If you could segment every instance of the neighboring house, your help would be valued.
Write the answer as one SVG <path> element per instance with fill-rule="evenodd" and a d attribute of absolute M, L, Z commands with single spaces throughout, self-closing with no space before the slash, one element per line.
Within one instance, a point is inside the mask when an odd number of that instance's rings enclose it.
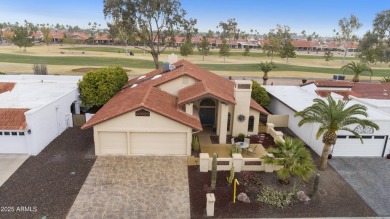
<path fill-rule="evenodd" d="M 77 76 L 59 76 L 37 75 L 2 75 L 0 78 L 0 154 L 4 153 L 11 154 L 25 154 L 36 155 L 67 128 L 73 126 L 71 107 L 72 103 L 78 99 L 79 94 L 77 84 L 81 77 Z"/>
<path fill-rule="evenodd" d="M 204 127 L 210 127 L 219 138 L 219 143 L 227 143 L 226 136 L 230 135 L 237 136 L 240 132 L 246 135 L 258 133 L 258 127 L 260 113 L 269 114 L 251 98 L 252 81 L 240 80 L 231 81 L 199 67 L 185 60 L 181 60 L 163 69 L 157 69 L 147 74 L 131 80 L 84 125 L 82 129 L 93 127 L 94 131 L 95 151 L 96 155 L 118 154 L 127 155 L 191 155 L 192 134 L 202 131 Z"/>
<path fill-rule="evenodd" d="M 348 106 L 355 104 L 362 104 L 367 107 L 368 119 L 378 124 L 380 128 L 379 130 L 370 129 L 359 126 L 351 126 L 350 128 L 361 134 L 364 142 L 363 144 L 351 133 L 344 131 L 339 131 L 337 134 L 338 138 L 332 152 L 333 156 L 376 156 L 378 157 L 385 156 L 390 153 L 390 144 L 388 139 L 390 134 L 390 83 L 381 84 L 379 83 L 353 83 L 345 81 L 317 81 L 313 83 L 309 83 L 301 86 L 266 86 L 266 90 L 270 94 L 271 102 L 267 108 L 274 114 L 284 115 L 288 115 L 288 128 L 292 130 L 295 134 L 309 145 L 317 154 L 321 154 L 323 146 L 322 139 L 316 140 L 315 136 L 319 126 L 318 124 L 306 124 L 301 127 L 297 127 L 301 117 L 294 117 L 295 112 L 300 111 L 312 105 L 314 99 L 331 95 L 338 99 L 350 99 Z"/>

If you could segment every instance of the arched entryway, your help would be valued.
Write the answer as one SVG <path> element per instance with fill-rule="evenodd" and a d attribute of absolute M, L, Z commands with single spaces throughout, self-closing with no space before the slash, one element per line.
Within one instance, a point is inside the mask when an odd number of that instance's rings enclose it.
<path fill-rule="evenodd" d="M 202 126 L 214 126 L 215 120 L 215 103 L 212 99 L 206 98 L 208 99 L 203 99 L 200 103 L 200 107 L 199 114 Z"/>

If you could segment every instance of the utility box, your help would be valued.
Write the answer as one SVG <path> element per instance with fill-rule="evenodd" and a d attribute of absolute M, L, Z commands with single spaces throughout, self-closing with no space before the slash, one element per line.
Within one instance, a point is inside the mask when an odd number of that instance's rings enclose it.
<path fill-rule="evenodd" d="M 207 201 L 206 206 L 207 216 L 214 216 L 214 211 L 215 197 L 213 193 L 207 193 L 206 196 Z"/>

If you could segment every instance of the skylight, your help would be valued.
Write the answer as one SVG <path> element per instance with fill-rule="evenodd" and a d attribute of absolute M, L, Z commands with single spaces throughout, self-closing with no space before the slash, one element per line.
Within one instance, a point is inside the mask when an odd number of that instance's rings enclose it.
<path fill-rule="evenodd" d="M 155 75 L 151 80 L 153 80 L 161 77 L 162 75 L 160 73 L 159 75 Z"/>

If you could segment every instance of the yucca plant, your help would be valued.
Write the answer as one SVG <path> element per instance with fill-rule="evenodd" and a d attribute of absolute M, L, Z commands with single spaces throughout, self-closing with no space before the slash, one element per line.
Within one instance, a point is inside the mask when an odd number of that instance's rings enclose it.
<path fill-rule="evenodd" d="M 304 144 L 301 140 L 296 138 L 286 137 L 285 141 L 277 141 L 275 147 L 267 149 L 267 153 L 271 153 L 275 157 L 265 156 L 262 158 L 266 164 L 281 165 L 284 167 L 277 172 L 279 178 L 281 183 L 288 184 L 290 181 L 290 176 L 296 176 L 304 180 L 308 180 L 315 169 L 315 166 L 309 150 L 305 148 Z"/>

